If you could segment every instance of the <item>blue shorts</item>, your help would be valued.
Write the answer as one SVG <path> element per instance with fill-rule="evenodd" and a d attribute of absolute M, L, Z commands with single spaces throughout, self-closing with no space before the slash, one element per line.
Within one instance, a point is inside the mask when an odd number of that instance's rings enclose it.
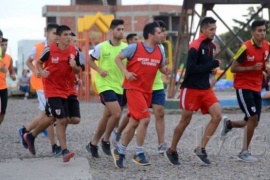
<path fill-rule="evenodd" d="M 101 102 L 101 103 L 105 105 L 105 102 L 111 102 L 118 101 L 120 106 L 122 107 L 126 105 L 127 102 L 125 94 L 125 91 L 123 95 L 115 93 L 113 90 L 106 90 L 108 91 L 104 91 L 99 94 Z"/>
<path fill-rule="evenodd" d="M 30 90 L 30 86 L 21 86 L 20 85 L 19 90 L 26 93 L 28 92 L 29 94 Z"/>
<path fill-rule="evenodd" d="M 153 104 L 160 105 L 164 106 L 165 104 L 165 93 L 164 89 L 160 89 L 162 90 L 154 90 L 152 94 L 152 100 L 151 105 Z"/>

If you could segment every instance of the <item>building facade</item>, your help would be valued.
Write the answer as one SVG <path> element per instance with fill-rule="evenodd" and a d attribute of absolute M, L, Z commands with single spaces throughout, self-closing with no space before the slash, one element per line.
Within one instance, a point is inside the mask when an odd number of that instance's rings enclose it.
<path fill-rule="evenodd" d="M 67 6 L 49 6 L 51 5 L 44 6 L 42 11 L 47 23 L 55 23 L 68 25 L 75 33 L 77 29 L 77 19 L 85 15 L 94 15 L 98 12 L 101 12 L 103 14 L 113 14 L 115 18 L 123 19 L 125 22 L 125 35 L 132 33 L 137 33 L 142 38 L 142 31 L 145 24 L 154 20 L 163 20 L 168 26 L 168 40 L 170 40 L 174 45 L 175 43 L 179 25 L 180 14 L 182 6 L 168 5 L 148 5 L 150 4 L 142 5 L 121 5 L 121 0 L 109 0 L 111 1 L 97 0 L 90 1 L 84 0 L 71 0 L 71 5 Z M 96 31 L 97 29 L 93 27 L 93 31 Z"/>

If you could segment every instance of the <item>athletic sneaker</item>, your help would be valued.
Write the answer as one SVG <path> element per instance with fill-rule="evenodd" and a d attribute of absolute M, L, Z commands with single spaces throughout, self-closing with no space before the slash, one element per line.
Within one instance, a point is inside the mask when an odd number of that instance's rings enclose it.
<path fill-rule="evenodd" d="M 21 129 L 20 127 L 18 131 L 20 136 L 21 142 L 24 148 L 28 149 L 28 146 L 23 137 L 25 133 L 28 133 L 25 127 L 23 126 Z"/>
<path fill-rule="evenodd" d="M 124 167 L 123 164 L 123 160 L 125 159 L 125 155 L 124 154 L 120 154 L 117 149 L 118 148 L 113 148 L 115 149 L 111 149 L 111 153 L 113 157 L 115 166 L 118 168 L 122 168 Z"/>
<path fill-rule="evenodd" d="M 203 163 L 205 164 L 203 165 L 210 165 L 211 163 L 208 158 L 207 154 L 204 148 L 197 147 L 194 151 L 194 156 L 195 154 L 197 158 Z"/>
<path fill-rule="evenodd" d="M 134 155 L 132 161 L 139 165 L 143 166 L 147 166 L 152 164 L 150 163 L 149 162 L 146 158 L 144 154 L 145 153 L 141 153 L 137 155 L 136 154 Z"/>
<path fill-rule="evenodd" d="M 222 137 L 226 136 L 229 131 L 231 131 L 231 128 L 228 128 L 228 124 L 230 120 L 229 120 L 227 116 L 223 116 L 222 119 L 222 127 L 220 133 L 221 137 Z"/>
<path fill-rule="evenodd" d="M 109 142 L 105 142 L 102 138 L 101 143 L 101 145 L 103 152 L 107 155 L 111 156 L 110 142 L 108 141 Z"/>
<path fill-rule="evenodd" d="M 157 151 L 158 153 L 163 155 L 165 153 L 163 152 L 167 152 L 165 151 L 169 148 L 168 147 L 167 143 L 163 143 L 159 145 Z"/>
<path fill-rule="evenodd" d="M 31 154 L 34 155 L 36 154 L 34 143 L 35 139 L 31 133 L 25 133 L 23 137 L 28 146 L 28 149 Z"/>
<path fill-rule="evenodd" d="M 246 150 L 244 151 L 239 153 L 238 157 L 238 161 L 239 160 L 246 162 L 257 162 L 258 160 L 256 157 L 252 156 L 250 152 Z"/>
<path fill-rule="evenodd" d="M 70 160 L 75 154 L 74 152 L 70 152 L 70 151 L 66 149 L 62 151 L 63 158 L 63 162 L 69 162 Z"/>
<path fill-rule="evenodd" d="M 57 157 L 62 154 L 62 152 L 61 147 L 56 144 L 55 143 L 52 147 L 52 152 L 53 156 Z"/>
<path fill-rule="evenodd" d="M 86 144 L 86 148 L 89 153 L 91 153 L 92 157 L 96 158 L 100 158 L 99 154 L 98 153 L 98 146 L 92 145 L 91 142 L 87 145 Z"/>
<path fill-rule="evenodd" d="M 121 134 L 117 133 L 116 130 L 115 128 L 111 134 L 110 140 L 112 144 L 115 148 L 117 148 L 119 141 L 121 137 Z"/>
<path fill-rule="evenodd" d="M 173 151 L 169 149 L 168 150 L 164 152 L 164 155 L 169 161 L 172 165 L 180 165 L 180 164 L 177 151 Z"/>

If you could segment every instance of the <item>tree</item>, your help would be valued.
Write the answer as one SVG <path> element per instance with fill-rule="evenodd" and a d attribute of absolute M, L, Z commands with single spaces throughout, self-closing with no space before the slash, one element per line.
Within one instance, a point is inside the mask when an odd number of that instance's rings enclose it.
<path fill-rule="evenodd" d="M 251 17 L 256 13 L 255 8 L 251 6 L 247 10 L 247 14 L 242 16 L 245 17 L 245 21 L 237 20 L 238 19 L 233 19 L 236 25 L 232 27 L 232 29 L 236 34 L 239 30 L 243 29 L 242 28 Z M 251 27 L 248 25 L 239 35 L 240 38 L 244 41 L 246 41 L 250 39 L 251 37 Z M 224 51 L 217 57 L 224 60 L 223 62 L 224 62 L 222 66 L 224 69 L 231 61 L 231 56 L 225 51 Z M 228 46 L 234 54 L 238 50 L 241 43 L 236 37 Z M 233 34 L 228 31 L 229 32 L 224 33 L 219 35 L 220 39 L 226 44 L 233 38 Z M 254 20 L 257 19 L 262 19 L 262 14 L 257 14 L 254 18 Z M 270 34 L 268 33 L 267 34 L 266 39 L 269 40 L 270 40 Z M 269 27 L 267 27 L 268 31 L 267 32 L 270 30 Z M 258 11 L 258 9 L 261 7 L 256 7 Z"/>

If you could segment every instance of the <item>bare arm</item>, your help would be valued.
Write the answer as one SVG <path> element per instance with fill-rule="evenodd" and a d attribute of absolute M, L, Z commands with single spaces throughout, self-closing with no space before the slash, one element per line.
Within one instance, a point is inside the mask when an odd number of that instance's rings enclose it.
<path fill-rule="evenodd" d="M 126 58 L 124 56 L 121 52 L 115 59 L 115 61 L 117 65 L 121 70 L 124 74 L 127 80 L 129 81 L 136 80 L 136 76 L 137 76 L 135 73 L 131 72 L 128 71 L 122 61 L 122 60 Z"/>
<path fill-rule="evenodd" d="M 35 60 L 30 57 L 29 56 L 26 62 L 26 64 L 28 67 L 32 72 L 34 74 L 39 78 L 41 77 L 41 75 L 38 70 L 34 67 L 33 62 Z"/>
<path fill-rule="evenodd" d="M 231 68 L 231 72 L 234 73 L 238 73 L 251 71 L 262 70 L 262 68 L 263 64 L 261 63 L 256 63 L 255 65 L 251 66 L 241 66 L 241 64 L 239 62 L 235 60 L 232 64 Z"/>
<path fill-rule="evenodd" d="M 98 66 L 96 64 L 94 61 L 96 60 L 94 59 L 90 56 L 88 63 L 90 67 L 98 72 L 102 77 L 106 77 L 108 74 L 108 72 L 107 71 L 102 69 Z"/>
<path fill-rule="evenodd" d="M 49 74 L 49 71 L 47 71 L 47 67 L 45 68 L 43 68 L 42 64 L 44 63 L 40 60 L 38 60 L 36 64 L 36 66 L 42 77 L 46 77 L 45 78 L 49 76 L 50 72 Z"/>
<path fill-rule="evenodd" d="M 8 68 L 11 79 L 14 81 L 16 80 L 16 78 L 13 65 L 13 59 L 11 58 L 10 64 L 9 68 Z"/>
<path fill-rule="evenodd" d="M 159 68 L 160 72 L 166 75 L 172 74 L 171 73 L 171 69 L 166 65 L 164 65 Z"/>
<path fill-rule="evenodd" d="M 78 66 L 77 65 L 75 60 L 74 59 L 70 59 L 69 63 L 72 68 L 72 69 L 75 74 L 78 74 L 80 72 L 81 68 Z"/>

